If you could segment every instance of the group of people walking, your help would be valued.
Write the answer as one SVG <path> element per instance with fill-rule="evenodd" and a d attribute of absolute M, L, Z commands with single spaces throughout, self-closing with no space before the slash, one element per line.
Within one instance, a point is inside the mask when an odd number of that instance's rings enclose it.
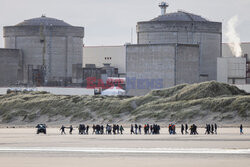
<path fill-rule="evenodd" d="M 188 124 L 183 125 L 185 124 L 181 124 L 181 133 L 182 135 L 187 134 L 194 135 L 198 135 L 197 129 L 197 125 L 196 124 L 192 124 L 190 127 L 190 129 L 188 125 Z M 175 130 L 174 133 L 172 134 L 175 134 Z M 190 132 L 191 133 L 188 132 L 189 130 Z"/>
<path fill-rule="evenodd" d="M 88 134 L 89 132 L 89 127 L 87 124 L 85 127 L 85 124 L 80 124 L 78 128 L 79 132 L 79 134 L 82 134 L 80 135 L 84 134 Z"/>
<path fill-rule="evenodd" d="M 72 134 L 73 128 L 73 126 L 71 124 L 69 127 L 65 127 L 63 124 L 60 129 L 61 133 L 61 135 L 66 134 L 65 131 L 66 128 L 69 128 L 69 134 Z"/>
<path fill-rule="evenodd" d="M 92 129 L 93 129 L 92 134 L 109 134 L 109 135 L 114 134 L 114 135 L 119 134 L 123 134 L 124 129 L 122 125 L 115 124 L 111 125 L 107 124 L 105 128 L 104 127 L 103 125 L 97 125 L 93 124 Z M 139 124 L 131 124 L 130 130 L 130 134 L 142 134 L 142 127 L 144 131 L 144 134 L 160 134 L 160 129 L 161 129 L 160 125 L 154 124 L 150 125 L 146 123 L 143 127 Z M 181 133 L 182 135 L 187 134 L 194 135 L 198 135 L 197 128 L 196 124 L 192 124 L 189 129 L 188 124 L 181 124 Z M 205 129 L 205 134 L 209 135 L 210 134 L 217 134 L 217 125 L 216 123 L 214 124 L 206 124 Z M 80 124 L 78 128 L 80 134 L 88 135 L 89 133 L 89 125 Z M 174 135 L 177 134 L 176 131 L 176 125 L 172 123 L 168 125 L 168 130 L 170 135 Z M 73 134 L 72 133 L 74 129 L 72 125 L 68 126 L 70 127 L 65 127 L 63 124 L 60 129 L 62 135 L 66 134 L 65 129 L 69 128 L 69 134 Z M 243 126 L 241 123 L 240 128 L 240 134 L 243 134 Z M 105 129 L 105 133 L 104 132 Z"/>
<path fill-rule="evenodd" d="M 92 134 L 102 134 L 100 135 L 104 134 L 104 128 L 105 130 L 105 134 L 110 134 L 108 135 L 115 134 L 113 135 L 119 134 L 123 134 L 124 129 L 122 125 L 114 124 L 112 126 L 108 124 L 107 124 L 105 128 L 104 127 L 103 125 L 93 125 L 92 128 L 93 129 Z"/>
<path fill-rule="evenodd" d="M 217 124 L 216 123 L 214 124 L 206 124 L 205 131 L 206 129 L 205 134 L 209 135 L 210 134 L 217 134 Z"/>
<path fill-rule="evenodd" d="M 144 134 L 160 134 L 160 125 L 155 124 L 149 125 L 150 124 L 146 124 L 143 126 Z M 130 134 L 142 134 L 142 125 L 132 124 L 131 125 L 130 130 Z"/>
<path fill-rule="evenodd" d="M 175 135 L 176 133 L 176 128 L 175 124 L 169 124 L 168 129 L 170 135 Z"/>
<path fill-rule="evenodd" d="M 193 123 L 190 127 L 190 135 L 198 135 L 197 128 L 198 127 L 194 124 Z"/>
<path fill-rule="evenodd" d="M 183 124 L 182 123 L 181 128 L 181 132 L 183 136 L 185 130 L 185 134 L 188 134 L 188 124 L 185 124 L 185 128 Z"/>

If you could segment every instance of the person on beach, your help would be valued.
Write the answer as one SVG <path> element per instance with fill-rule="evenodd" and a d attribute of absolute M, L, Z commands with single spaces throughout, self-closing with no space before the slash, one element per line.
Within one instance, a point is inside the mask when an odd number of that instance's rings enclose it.
<path fill-rule="evenodd" d="M 104 126 L 102 124 L 100 127 L 100 134 L 104 134 Z"/>
<path fill-rule="evenodd" d="M 135 134 L 137 135 L 138 126 L 139 125 L 135 124 Z"/>
<path fill-rule="evenodd" d="M 217 124 L 216 123 L 214 124 L 215 134 L 217 134 Z"/>
<path fill-rule="evenodd" d="M 63 124 L 60 129 L 61 131 L 61 135 L 66 134 L 65 131 L 65 126 Z"/>
<path fill-rule="evenodd" d="M 181 128 L 181 132 L 183 136 L 184 133 L 184 125 L 182 123 Z"/>
<path fill-rule="evenodd" d="M 149 134 L 150 126 L 151 125 L 147 124 L 147 134 Z"/>
<path fill-rule="evenodd" d="M 172 133 L 172 125 L 170 123 L 168 127 L 169 131 L 170 136 Z"/>
<path fill-rule="evenodd" d="M 132 123 L 131 125 L 131 129 L 130 130 L 131 134 L 134 134 L 134 128 Z"/>
<path fill-rule="evenodd" d="M 175 136 L 176 132 L 176 127 L 174 123 L 172 126 L 172 134 L 174 134 Z"/>
<path fill-rule="evenodd" d="M 88 136 L 89 126 L 90 125 L 87 125 L 86 128 L 86 133 Z"/>
<path fill-rule="evenodd" d="M 206 124 L 205 130 L 205 134 L 208 134 L 208 124 Z"/>
<path fill-rule="evenodd" d="M 211 130 L 211 127 L 209 123 L 207 126 L 207 134 L 210 134 Z"/>
<path fill-rule="evenodd" d="M 144 135 L 147 134 L 147 125 L 145 123 L 144 128 Z"/>
<path fill-rule="evenodd" d="M 69 134 L 72 134 L 73 128 L 72 124 L 71 126 L 70 124 L 69 130 Z"/>
<path fill-rule="evenodd" d="M 185 124 L 185 134 L 188 134 L 188 124 Z"/>
<path fill-rule="evenodd" d="M 96 126 L 93 124 L 92 128 L 93 130 L 92 134 L 94 134 L 96 129 Z"/>
<path fill-rule="evenodd" d="M 120 134 L 123 134 L 124 129 L 122 125 L 120 127 Z"/>
<path fill-rule="evenodd" d="M 214 134 L 214 125 L 212 123 L 211 128 L 211 134 Z"/>
<path fill-rule="evenodd" d="M 116 126 L 117 134 L 120 134 L 120 128 L 118 124 Z"/>
<path fill-rule="evenodd" d="M 243 131 L 243 125 L 241 123 L 240 128 L 240 135 L 244 134 Z"/>
<path fill-rule="evenodd" d="M 116 133 L 116 126 L 117 125 L 113 124 L 113 129 L 112 127 L 113 131 L 114 136 Z"/>

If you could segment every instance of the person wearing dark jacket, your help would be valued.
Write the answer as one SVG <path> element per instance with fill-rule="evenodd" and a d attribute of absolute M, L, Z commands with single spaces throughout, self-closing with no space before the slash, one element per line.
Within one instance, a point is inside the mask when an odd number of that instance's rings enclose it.
<path fill-rule="evenodd" d="M 181 132 L 183 136 L 184 133 L 184 125 L 182 123 L 181 128 Z"/>
<path fill-rule="evenodd" d="M 67 134 L 65 132 L 65 126 L 63 124 L 60 129 L 61 131 L 61 135 L 63 134 Z"/>
<path fill-rule="evenodd" d="M 140 124 L 139 126 L 139 134 L 141 134 L 141 130 L 142 126 Z"/>
<path fill-rule="evenodd" d="M 240 128 L 240 133 L 241 135 L 244 134 L 243 131 L 243 125 L 241 123 Z"/>
<path fill-rule="evenodd" d="M 185 124 L 185 134 L 188 134 L 188 124 Z"/>
<path fill-rule="evenodd" d="M 134 128 L 132 124 L 131 125 L 131 129 L 130 130 L 131 134 L 134 134 Z"/>
<path fill-rule="evenodd" d="M 96 130 L 96 126 L 93 124 L 92 128 L 93 130 L 92 134 L 94 134 Z"/>
<path fill-rule="evenodd" d="M 137 135 L 138 126 L 139 125 L 135 124 L 135 134 Z"/>
<path fill-rule="evenodd" d="M 214 125 L 212 123 L 211 128 L 211 134 L 214 134 Z"/>
<path fill-rule="evenodd" d="M 73 128 L 72 124 L 71 126 L 70 124 L 69 130 L 69 134 L 72 134 Z"/>
<path fill-rule="evenodd" d="M 122 125 L 120 127 L 120 134 L 123 134 L 124 129 Z"/>

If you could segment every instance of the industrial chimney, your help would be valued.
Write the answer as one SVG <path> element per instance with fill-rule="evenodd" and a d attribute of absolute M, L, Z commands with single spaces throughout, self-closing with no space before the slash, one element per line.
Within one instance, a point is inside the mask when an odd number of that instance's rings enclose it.
<path fill-rule="evenodd" d="M 166 13 L 166 9 L 169 5 L 165 2 L 161 2 L 159 5 L 159 6 L 161 9 L 161 15 L 165 15 Z"/>

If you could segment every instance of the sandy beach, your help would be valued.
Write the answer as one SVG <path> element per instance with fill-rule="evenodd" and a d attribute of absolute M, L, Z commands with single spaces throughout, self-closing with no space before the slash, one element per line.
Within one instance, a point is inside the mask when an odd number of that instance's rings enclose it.
<path fill-rule="evenodd" d="M 125 135 L 78 135 L 75 128 L 73 135 L 60 135 L 59 128 L 47 128 L 47 135 L 39 134 L 37 136 L 35 128 L 0 128 L 0 158 L 1 166 L 8 167 L 25 167 L 58 166 L 62 167 L 71 166 L 94 166 L 92 167 L 107 166 L 112 167 L 119 166 L 123 167 L 128 166 L 160 166 L 218 166 L 249 166 L 250 160 L 250 135 L 246 134 L 250 131 L 249 127 L 244 129 L 245 135 L 239 135 L 239 129 L 235 128 L 222 128 L 218 129 L 218 135 L 204 135 L 204 128 L 198 129 L 199 135 L 183 135 L 179 134 L 172 136 L 168 134 L 167 128 L 163 128 L 160 135 L 128 135 L 129 129 L 125 129 Z M 177 128 L 177 132 L 181 131 Z"/>

